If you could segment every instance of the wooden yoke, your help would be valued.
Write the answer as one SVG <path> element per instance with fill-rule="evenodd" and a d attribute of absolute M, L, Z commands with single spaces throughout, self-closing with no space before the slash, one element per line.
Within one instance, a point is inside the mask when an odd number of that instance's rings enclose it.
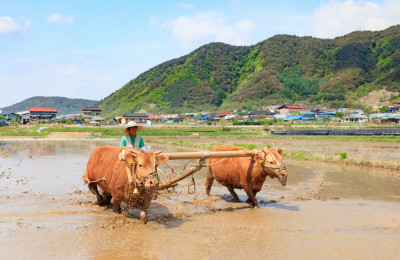
<path fill-rule="evenodd" d="M 203 157 L 210 158 L 221 158 L 242 157 L 253 157 L 253 156 L 262 151 L 254 150 L 249 151 L 247 150 L 242 150 L 238 151 L 230 151 L 208 152 L 191 152 L 161 153 L 169 158 L 169 160 L 184 159 L 202 159 Z"/>
<path fill-rule="evenodd" d="M 192 166 L 188 171 L 177 177 L 171 180 L 166 183 L 159 185 L 159 190 L 165 189 L 176 186 L 177 182 L 189 176 L 195 172 L 200 170 L 202 167 L 207 166 L 206 163 L 207 158 L 220 158 L 243 157 L 253 157 L 260 151 L 254 150 L 250 151 L 244 150 L 238 151 L 231 151 L 209 152 L 191 152 L 169 153 L 161 153 L 169 158 L 169 160 L 184 159 L 199 159 L 198 163 Z"/>

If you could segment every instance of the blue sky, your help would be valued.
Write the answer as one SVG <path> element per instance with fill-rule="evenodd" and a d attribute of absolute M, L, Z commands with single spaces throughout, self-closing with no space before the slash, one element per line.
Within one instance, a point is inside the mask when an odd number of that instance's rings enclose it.
<path fill-rule="evenodd" d="M 58 96 L 99 100 L 109 95 L 143 72 L 165 61 L 185 55 L 205 44 L 212 42 L 222 42 L 234 45 L 252 45 L 277 34 L 285 34 L 331 38 L 343 35 L 355 30 L 380 30 L 400 23 L 400 0 L 326 0 L 322 1 L 312 0 L 246 0 L 158 1 L 118 0 L 112 1 L 54 0 L 0 0 L 0 107 L 8 106 L 22 101 L 33 96 Z"/>

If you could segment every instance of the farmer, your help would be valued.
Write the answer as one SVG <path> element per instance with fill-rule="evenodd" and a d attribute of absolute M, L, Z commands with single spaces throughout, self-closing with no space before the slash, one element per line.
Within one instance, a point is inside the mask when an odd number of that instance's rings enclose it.
<path fill-rule="evenodd" d="M 126 125 L 126 126 L 123 132 L 127 134 L 121 138 L 120 146 L 125 147 L 131 147 L 145 151 L 147 151 L 146 146 L 145 148 L 144 142 L 142 137 L 136 134 L 136 132 L 142 130 L 143 126 L 138 125 L 133 121 L 129 121 Z"/>

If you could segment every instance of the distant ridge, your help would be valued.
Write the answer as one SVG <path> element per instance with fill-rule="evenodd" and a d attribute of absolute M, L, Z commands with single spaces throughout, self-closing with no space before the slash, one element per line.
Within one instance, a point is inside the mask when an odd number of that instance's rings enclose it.
<path fill-rule="evenodd" d="M 80 99 L 74 99 L 62 97 L 53 96 L 49 97 L 40 96 L 36 96 L 27 99 L 23 101 L 7 107 L 1 108 L 3 114 L 6 113 L 13 113 L 28 110 L 33 107 L 40 108 L 57 108 L 57 115 L 74 114 L 81 113 L 83 108 L 91 106 L 94 106 L 99 102 L 94 100 Z"/>
<path fill-rule="evenodd" d="M 364 108 L 372 105 L 360 99 L 375 90 L 385 90 L 390 93 L 383 102 L 391 102 L 399 96 L 400 88 L 400 24 L 381 31 L 358 31 L 333 39 L 322 39 L 311 37 L 301 37 L 289 35 L 276 35 L 253 46 L 234 46 L 222 43 L 213 43 L 207 44 L 182 57 L 167 61 L 146 71 L 101 101 L 99 105 L 104 114 L 119 115 L 140 111 L 149 113 L 170 112 L 182 113 L 186 112 L 231 110 L 244 111 L 254 111 L 273 105 L 298 104 L 336 108 L 345 107 L 353 107 Z"/>

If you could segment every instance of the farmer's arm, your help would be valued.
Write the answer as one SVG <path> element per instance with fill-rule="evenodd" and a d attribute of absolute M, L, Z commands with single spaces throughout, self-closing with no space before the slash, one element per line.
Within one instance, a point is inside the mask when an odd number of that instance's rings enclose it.
<path fill-rule="evenodd" d="M 141 149 L 141 150 L 146 151 L 147 151 L 147 150 L 144 144 L 143 138 L 141 136 L 139 146 Z"/>
<path fill-rule="evenodd" d="M 120 144 L 121 147 L 125 147 L 126 145 L 126 138 L 125 140 L 124 135 L 121 139 Z"/>

